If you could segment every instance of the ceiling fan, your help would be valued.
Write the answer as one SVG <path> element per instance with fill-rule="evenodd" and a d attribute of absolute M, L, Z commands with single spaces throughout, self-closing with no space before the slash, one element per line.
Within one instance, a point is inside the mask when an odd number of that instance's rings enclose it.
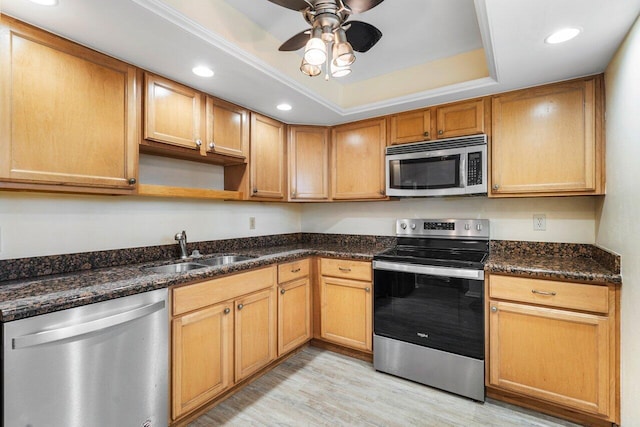
<path fill-rule="evenodd" d="M 374 46 L 382 37 L 382 33 L 373 25 L 360 21 L 348 21 L 351 15 L 364 12 L 380 4 L 384 0 L 268 0 L 273 3 L 291 10 L 300 11 L 305 19 L 312 27 L 297 34 L 279 46 L 279 51 L 295 51 L 305 46 L 305 54 L 300 68 L 303 73 L 310 76 L 315 76 L 321 73 L 321 65 L 325 63 L 331 68 L 331 75 L 336 78 L 349 74 L 351 70 L 350 66 L 355 60 L 354 51 L 361 52 L 366 52 Z"/>

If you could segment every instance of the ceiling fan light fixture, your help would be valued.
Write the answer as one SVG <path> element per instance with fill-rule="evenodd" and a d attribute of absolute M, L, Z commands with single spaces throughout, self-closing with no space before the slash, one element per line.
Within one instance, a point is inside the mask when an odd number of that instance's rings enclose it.
<path fill-rule="evenodd" d="M 304 59 L 306 62 L 312 65 L 318 66 L 322 64 L 326 61 L 327 53 L 326 44 L 321 38 L 321 28 L 314 28 L 310 39 L 307 43 L 305 48 Z"/>
<path fill-rule="evenodd" d="M 314 65 L 309 63 L 304 59 L 303 59 L 300 67 L 300 71 L 304 74 L 308 76 L 313 77 L 319 75 L 322 71 L 320 66 L 318 65 Z"/>
<path fill-rule="evenodd" d="M 336 78 L 343 77 L 351 73 L 351 68 L 349 64 L 343 66 L 337 65 L 336 66 L 335 61 L 332 61 L 330 68 L 331 74 L 332 77 Z"/>
<path fill-rule="evenodd" d="M 356 60 L 355 55 L 353 49 L 351 45 L 347 40 L 345 30 L 339 27 L 335 32 L 334 39 L 332 54 L 333 62 L 336 66 L 342 67 L 350 65 Z"/>

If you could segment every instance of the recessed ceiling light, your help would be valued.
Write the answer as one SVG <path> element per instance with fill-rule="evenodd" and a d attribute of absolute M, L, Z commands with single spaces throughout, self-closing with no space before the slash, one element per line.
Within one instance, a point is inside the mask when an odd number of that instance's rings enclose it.
<path fill-rule="evenodd" d="M 32 2 L 39 5 L 48 6 L 53 6 L 57 5 L 58 1 L 56 0 L 29 0 Z"/>
<path fill-rule="evenodd" d="M 556 44 L 568 41 L 576 37 L 581 31 L 579 28 L 564 28 L 554 32 L 545 39 L 545 42 L 549 44 Z"/>
<path fill-rule="evenodd" d="M 201 77 L 211 77 L 214 75 L 214 71 L 209 68 L 210 67 L 202 66 L 197 66 L 192 69 L 193 73 Z"/>
<path fill-rule="evenodd" d="M 277 105 L 276 109 L 283 111 L 288 111 L 292 110 L 292 106 L 289 104 L 284 103 Z"/>

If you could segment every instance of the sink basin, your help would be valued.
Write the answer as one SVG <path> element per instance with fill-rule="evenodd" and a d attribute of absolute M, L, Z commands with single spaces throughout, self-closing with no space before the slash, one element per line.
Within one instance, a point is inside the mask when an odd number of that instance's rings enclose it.
<path fill-rule="evenodd" d="M 174 273 L 180 273 L 192 270 L 201 268 L 205 268 L 206 266 L 201 264 L 190 262 L 183 262 L 181 263 L 171 264 L 154 267 L 148 267 L 144 269 L 146 270 L 161 274 Z"/>
<path fill-rule="evenodd" d="M 207 259 L 202 259 L 197 261 L 198 264 L 203 264 L 207 266 L 217 266 L 224 265 L 236 262 L 244 261 L 257 258 L 253 256 L 241 255 L 222 255 L 224 256 L 219 256 Z"/>

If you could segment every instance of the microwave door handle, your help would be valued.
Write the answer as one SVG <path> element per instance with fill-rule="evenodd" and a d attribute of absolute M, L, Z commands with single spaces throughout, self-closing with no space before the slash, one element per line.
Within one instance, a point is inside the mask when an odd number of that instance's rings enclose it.
<path fill-rule="evenodd" d="M 462 188 L 466 188 L 467 186 L 467 163 L 468 153 L 466 149 L 465 152 L 460 154 L 461 158 L 460 165 L 460 187 Z"/>

